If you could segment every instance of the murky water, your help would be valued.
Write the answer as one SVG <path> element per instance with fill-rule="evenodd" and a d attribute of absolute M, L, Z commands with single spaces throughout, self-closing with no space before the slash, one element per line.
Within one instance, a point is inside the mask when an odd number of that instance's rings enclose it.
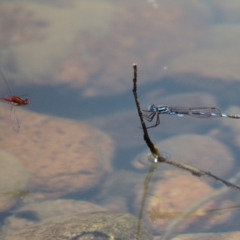
<path fill-rule="evenodd" d="M 20 132 L 16 134 L 11 125 L 10 106 L 3 101 L 0 106 L 0 145 L 2 153 L 1 164 L 3 172 L 0 176 L 1 199 L 1 236 L 14 233 L 56 216 L 83 212 L 114 211 L 128 212 L 138 217 L 143 193 L 144 181 L 151 163 L 147 159 L 147 147 L 144 142 L 132 93 L 133 63 L 138 63 L 138 93 L 142 108 L 147 109 L 149 104 L 190 107 L 217 107 L 225 114 L 240 114 L 239 102 L 240 74 L 238 63 L 239 53 L 239 3 L 219 3 L 213 0 L 200 2 L 184 1 L 69 1 L 53 0 L 51 1 L 2 1 L 0 9 L 0 66 L 13 92 L 18 96 L 27 95 L 30 101 L 30 105 L 17 108 L 17 114 L 20 125 Z M 215 191 L 224 187 L 215 181 L 196 177 L 175 168 L 161 164 L 154 173 L 149 186 L 143 218 L 155 236 L 163 235 L 181 214 L 203 198 L 209 196 L 205 205 L 199 206 L 198 211 L 190 216 L 183 216 L 180 222 L 171 234 L 185 233 L 189 234 L 206 232 L 213 233 L 238 231 L 239 192 L 231 189 L 214 198 Z M 213 118 L 200 119 L 165 115 L 160 117 L 160 125 L 148 131 L 155 144 L 172 159 L 190 164 L 225 179 L 231 179 L 238 171 L 240 120 Z M 0 92 L 3 97 L 8 94 L 6 86 L 0 80 Z"/>

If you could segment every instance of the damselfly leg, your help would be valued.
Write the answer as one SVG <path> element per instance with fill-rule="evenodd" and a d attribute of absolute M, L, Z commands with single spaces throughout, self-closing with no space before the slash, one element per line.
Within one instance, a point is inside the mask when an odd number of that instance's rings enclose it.
<path fill-rule="evenodd" d="M 154 125 L 147 127 L 145 128 L 147 129 L 155 127 L 160 124 L 160 119 L 159 115 L 161 115 L 157 112 L 152 112 L 148 113 L 150 112 L 146 110 L 141 110 L 146 113 L 143 114 L 144 121 L 145 120 L 149 122 L 152 122 L 156 115 L 156 121 Z"/>

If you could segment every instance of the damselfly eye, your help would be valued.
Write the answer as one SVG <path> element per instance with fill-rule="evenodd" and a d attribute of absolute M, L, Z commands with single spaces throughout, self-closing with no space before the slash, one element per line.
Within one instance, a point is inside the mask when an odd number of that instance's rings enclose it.
<path fill-rule="evenodd" d="M 156 108 L 154 104 L 152 104 L 148 107 L 148 111 L 155 112 L 156 110 Z"/>

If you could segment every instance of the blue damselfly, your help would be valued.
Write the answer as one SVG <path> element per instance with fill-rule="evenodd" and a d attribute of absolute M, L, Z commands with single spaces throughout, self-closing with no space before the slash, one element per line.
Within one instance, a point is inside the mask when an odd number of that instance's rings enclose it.
<path fill-rule="evenodd" d="M 236 119 L 240 119 L 240 115 L 232 115 L 222 114 L 220 110 L 214 107 L 170 107 L 165 105 L 159 106 L 155 106 L 153 103 L 149 108 L 148 110 L 141 110 L 144 112 L 143 117 L 146 121 L 152 122 L 156 115 L 156 123 L 153 125 L 146 128 L 150 128 L 155 127 L 160 124 L 160 114 L 165 114 L 182 116 L 186 115 L 188 116 L 200 118 L 219 117 L 232 118 Z"/>

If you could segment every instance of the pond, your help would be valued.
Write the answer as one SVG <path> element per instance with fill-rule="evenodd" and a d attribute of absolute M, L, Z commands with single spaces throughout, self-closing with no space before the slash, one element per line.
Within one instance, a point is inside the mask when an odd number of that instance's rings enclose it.
<path fill-rule="evenodd" d="M 150 180 L 148 189 L 144 188 L 151 166 L 149 159 L 149 150 L 144 141 L 140 122 L 132 93 L 133 63 L 138 64 L 138 95 L 142 109 L 147 110 L 149 105 L 177 107 L 200 107 L 219 108 L 222 114 L 240 115 L 240 70 L 238 62 L 240 47 L 239 38 L 240 30 L 239 3 L 235 1 L 190 1 L 142 0 L 136 1 L 78 0 L 64 1 L 60 0 L 40 1 L 0 1 L 0 67 L 3 74 L 0 80 L 0 93 L 2 98 L 17 96 L 29 100 L 29 104 L 11 107 L 10 102 L 0 101 L 0 154 L 1 158 L 0 191 L 0 218 L 1 226 L 0 239 L 13 235 L 17 236 L 19 231 L 25 231 L 54 217 L 93 213 L 127 213 L 139 218 L 139 211 L 143 208 L 143 221 L 155 238 L 171 239 L 180 235 L 189 239 L 195 239 L 201 234 L 202 239 L 216 239 L 221 232 L 229 240 L 239 235 L 239 191 L 225 186 L 219 182 L 205 177 L 198 177 L 175 167 L 162 163 L 157 165 Z M 239 185 L 238 174 L 239 170 L 240 120 L 220 117 L 192 117 L 173 114 L 160 114 L 160 124 L 148 130 L 151 139 L 167 158 L 193 166 Z M 147 190 L 144 206 L 140 205 Z M 151 122 L 146 122 L 147 126 L 154 124 L 155 119 Z M 100 237 L 104 238 L 106 233 L 102 231 Z M 77 239 L 74 234 L 69 239 Z"/>

